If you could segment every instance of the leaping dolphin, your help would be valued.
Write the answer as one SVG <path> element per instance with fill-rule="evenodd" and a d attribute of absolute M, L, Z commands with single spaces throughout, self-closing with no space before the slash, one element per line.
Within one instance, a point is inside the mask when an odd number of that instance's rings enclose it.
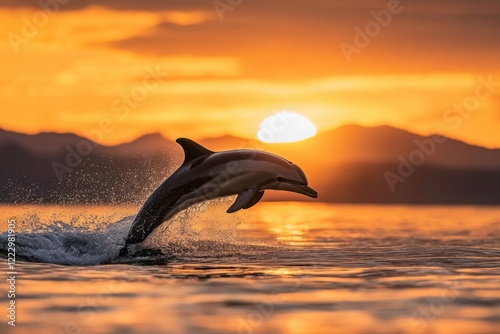
<path fill-rule="evenodd" d="M 182 165 L 155 190 L 146 201 L 135 218 L 127 237 L 124 246 L 120 251 L 120 255 L 126 255 L 131 245 L 139 244 L 149 236 L 156 228 L 179 212 L 197 203 L 216 198 L 234 195 L 238 195 L 235 202 L 228 208 L 227 213 L 232 213 L 242 209 L 247 209 L 258 203 L 265 191 L 269 189 L 289 191 L 299 193 L 317 199 L 318 193 L 308 186 L 308 182 L 305 174 L 297 165 L 277 155 L 261 151 L 245 149 L 216 152 L 211 151 L 191 140 L 186 138 L 180 138 L 175 141 L 182 146 L 185 154 L 185 159 Z"/>

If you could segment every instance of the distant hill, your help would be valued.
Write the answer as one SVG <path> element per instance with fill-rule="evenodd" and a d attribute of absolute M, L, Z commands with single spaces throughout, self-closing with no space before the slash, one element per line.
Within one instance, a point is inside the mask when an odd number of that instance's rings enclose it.
<path fill-rule="evenodd" d="M 431 154 L 425 154 L 425 164 L 455 169 L 477 169 L 481 170 L 500 169 L 500 149 L 493 150 L 467 144 L 463 142 L 446 137 L 442 143 L 437 143 L 430 137 L 421 136 L 404 130 L 388 126 L 366 127 L 355 125 L 345 125 L 333 130 L 322 133 L 302 143 L 302 150 L 298 151 L 291 145 L 284 144 L 267 146 L 272 150 L 285 154 L 291 155 L 303 160 L 302 156 L 312 153 L 320 154 L 323 162 L 329 165 L 337 165 L 345 163 L 399 163 L 398 156 L 409 157 L 414 150 L 423 150 L 415 143 L 434 143 L 435 151 Z"/>
<path fill-rule="evenodd" d="M 358 203 L 500 204 L 500 150 L 470 145 L 454 139 L 426 137 L 388 126 L 366 127 L 355 125 L 345 125 L 302 142 L 287 144 L 264 144 L 255 140 L 229 136 L 201 139 L 200 143 L 213 150 L 244 148 L 254 148 L 277 153 L 296 163 L 305 170 L 311 185 L 320 192 L 319 200 L 331 202 Z M 145 135 L 131 142 L 115 146 L 103 146 L 73 134 L 42 133 L 35 135 L 30 135 L 0 130 L 0 203 L 141 203 L 182 161 L 182 151 L 177 144 L 157 134 Z M 264 198 L 268 200 L 309 200 L 301 196 L 282 192 L 269 192 Z"/>
<path fill-rule="evenodd" d="M 128 203 L 142 201 L 155 187 L 161 180 L 173 170 L 173 164 L 180 164 L 182 151 L 177 144 L 169 141 L 158 134 L 147 135 L 128 143 L 116 146 L 104 146 L 91 142 L 85 138 L 70 134 L 43 133 L 33 136 L 0 130 L 0 181 L 2 188 L 0 195 L 0 202 L 9 203 Z M 79 147 L 83 154 L 79 154 Z M 90 153 L 86 151 L 91 147 Z"/>

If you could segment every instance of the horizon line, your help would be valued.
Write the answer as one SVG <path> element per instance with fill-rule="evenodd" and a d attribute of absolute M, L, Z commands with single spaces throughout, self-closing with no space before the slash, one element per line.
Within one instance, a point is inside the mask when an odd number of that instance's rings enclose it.
<path fill-rule="evenodd" d="M 114 144 L 109 144 L 96 142 L 84 135 L 81 135 L 74 132 L 63 132 L 44 130 L 35 133 L 21 132 L 0 127 L 0 131 L 8 132 L 22 135 L 35 136 L 43 134 L 66 135 L 72 135 L 83 138 L 103 147 L 114 147 L 122 145 L 130 144 L 138 140 L 147 136 L 158 135 L 164 139 L 174 144 L 177 138 L 167 137 L 160 132 L 147 132 L 128 141 L 125 141 Z M 356 123 L 344 123 L 339 126 L 316 132 L 318 133 L 314 136 L 301 141 L 311 140 L 319 135 L 335 131 L 344 127 L 353 126 L 368 129 L 382 128 L 385 127 L 424 137 L 428 137 L 438 134 L 436 133 L 431 133 L 423 134 L 415 131 L 389 124 L 367 125 Z M 250 137 L 237 135 L 227 132 L 219 135 L 200 137 L 194 137 L 194 140 L 201 141 L 219 139 L 225 137 L 229 137 L 238 138 L 246 140 L 254 140 L 266 145 L 275 145 L 292 144 L 300 142 L 280 143 L 264 143 L 258 139 L 257 135 Z M 491 147 L 469 142 L 444 133 L 439 135 L 443 136 L 449 139 L 461 142 L 465 144 L 490 150 L 495 150 L 500 149 L 500 147 Z"/>

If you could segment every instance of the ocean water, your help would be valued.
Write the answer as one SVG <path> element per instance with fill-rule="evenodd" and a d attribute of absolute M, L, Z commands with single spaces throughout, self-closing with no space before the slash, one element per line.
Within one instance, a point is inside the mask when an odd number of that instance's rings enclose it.
<path fill-rule="evenodd" d="M 148 248 L 161 249 L 164 254 L 154 253 L 120 259 L 116 256 L 138 208 L 125 206 L 75 207 L 51 206 L 2 206 L 0 216 L 0 314 L 0 333 L 323 333 L 396 333 L 400 334 L 427 333 L 471 334 L 500 333 L 500 207 L 335 205 L 320 203 L 260 203 L 249 210 L 231 215 L 224 213 L 231 201 L 221 200 L 191 208 L 155 232 L 147 242 Z M 7 222 L 10 218 L 15 220 L 16 327 L 8 326 L 8 297 Z"/>

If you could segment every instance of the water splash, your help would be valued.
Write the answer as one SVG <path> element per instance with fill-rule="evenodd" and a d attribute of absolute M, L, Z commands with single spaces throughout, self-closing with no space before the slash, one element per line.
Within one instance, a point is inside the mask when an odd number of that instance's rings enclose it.
<path fill-rule="evenodd" d="M 118 258 L 118 254 L 124 242 L 135 216 L 129 216 L 117 220 L 117 213 L 98 215 L 79 211 L 68 213 L 57 209 L 43 213 L 31 210 L 24 211 L 16 229 L 16 259 L 25 261 L 82 266 L 109 263 L 159 262 L 163 263 L 169 259 L 180 258 L 234 256 L 242 251 L 247 252 L 259 251 L 255 248 L 247 247 L 239 242 L 237 236 L 237 228 L 242 222 L 244 214 L 228 215 L 224 213 L 234 198 L 218 199 L 192 206 L 161 226 L 141 245 L 141 249 L 156 249 L 162 252 L 141 252 L 129 258 Z M 0 257 L 5 257 L 7 252 L 7 232 L 0 234 Z"/>

